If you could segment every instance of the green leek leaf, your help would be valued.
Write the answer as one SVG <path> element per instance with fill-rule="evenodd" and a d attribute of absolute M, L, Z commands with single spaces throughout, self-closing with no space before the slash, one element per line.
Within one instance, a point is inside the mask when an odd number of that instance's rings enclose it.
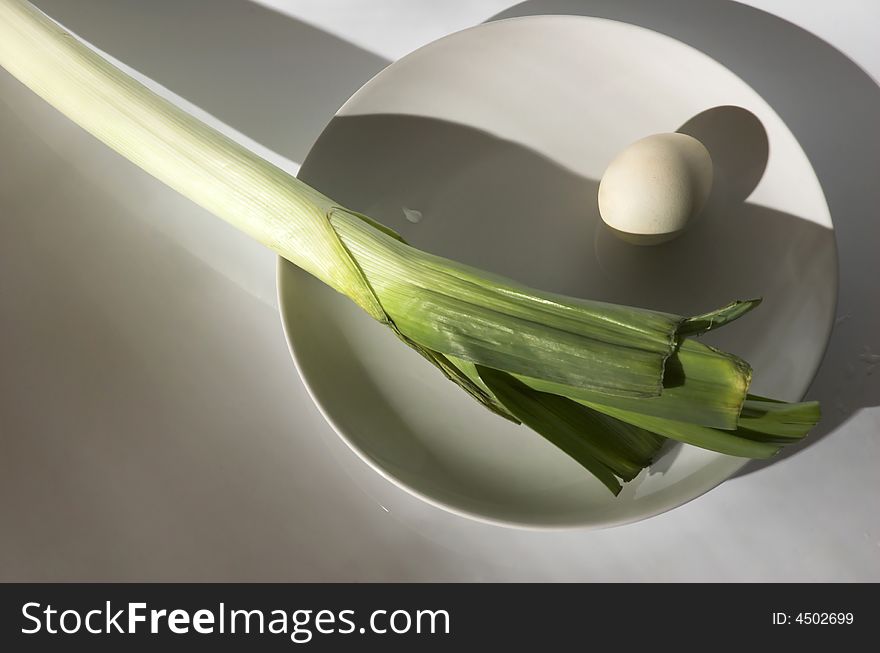
<path fill-rule="evenodd" d="M 726 306 L 708 313 L 688 318 L 680 327 L 678 333 L 679 337 L 696 336 L 721 327 L 741 317 L 758 306 L 763 301 L 759 298 L 748 300 L 737 300 Z"/>
<path fill-rule="evenodd" d="M 751 378 L 751 369 L 746 362 L 735 356 L 725 353 L 688 338 L 666 362 L 662 393 L 655 397 L 634 399 L 627 397 L 612 396 L 583 387 L 563 384 L 517 374 L 520 380 L 537 390 L 559 394 L 591 405 L 597 404 L 665 419 L 692 422 L 700 425 L 729 430 L 735 429 Z"/>
<path fill-rule="evenodd" d="M 604 415 L 563 397 L 533 390 L 505 372 L 477 366 L 477 372 L 486 385 L 504 406 L 524 423 L 564 451 L 599 478 L 616 495 L 622 489 L 615 475 L 626 481 L 632 480 L 651 462 L 665 440 L 653 434 Z"/>

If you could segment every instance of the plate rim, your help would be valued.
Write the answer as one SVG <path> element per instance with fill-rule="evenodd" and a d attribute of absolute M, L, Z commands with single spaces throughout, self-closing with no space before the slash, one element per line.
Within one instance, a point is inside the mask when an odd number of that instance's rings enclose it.
<path fill-rule="evenodd" d="M 303 275 L 309 274 L 279 255 L 276 268 L 276 292 L 282 329 L 295 368 L 310 398 L 323 418 L 334 432 L 357 457 L 383 478 L 398 488 L 430 505 L 455 515 L 486 524 L 514 529 L 551 532 L 577 529 L 592 530 L 601 530 L 643 521 L 680 507 L 702 496 L 726 481 L 752 460 L 728 456 L 730 467 L 725 475 L 700 488 L 699 492 L 681 502 L 618 519 L 609 518 L 585 521 L 581 518 L 545 524 L 491 516 L 484 513 L 467 510 L 429 495 L 406 483 L 386 470 L 352 440 L 338 423 L 312 386 L 308 376 L 304 371 L 291 333 L 289 312 L 283 309 L 288 274 Z"/>
<path fill-rule="evenodd" d="M 299 357 L 290 326 L 290 311 L 286 309 L 285 297 L 289 274 L 307 275 L 307 273 L 279 255 L 276 266 L 276 297 L 281 324 L 287 346 L 297 372 L 310 398 L 323 418 L 334 432 L 361 461 L 387 481 L 410 495 L 446 512 L 485 524 L 514 529 L 547 532 L 573 530 L 601 530 L 634 523 L 649 519 L 681 507 L 701 497 L 732 478 L 753 460 L 729 456 L 724 473 L 702 485 L 689 497 L 681 501 L 617 519 L 610 517 L 586 520 L 582 517 L 550 523 L 541 523 L 493 516 L 459 507 L 425 493 L 398 478 L 385 469 L 348 437 L 314 389 Z M 547 19 L 566 19 L 615 24 L 627 30 L 649 32 L 673 41 L 710 59 L 730 72 L 763 99 L 762 95 L 723 63 L 693 46 L 667 34 L 634 24 L 607 18 L 577 14 L 534 14 L 489 20 L 443 36 L 404 55 L 403 59 L 456 35 L 503 23 Z M 832 240 L 833 304 L 825 328 L 824 343 L 816 364 L 799 395 L 803 399 L 819 372 L 830 344 L 839 302 L 839 253 L 833 218 L 822 184 L 808 155 L 803 152 L 815 178 L 831 227 Z M 327 125 L 350 105 L 365 88 L 377 82 L 397 61 L 390 63 L 359 87 L 338 109 Z M 321 140 L 319 134 L 312 147 Z M 793 132 L 792 137 L 801 146 Z"/>

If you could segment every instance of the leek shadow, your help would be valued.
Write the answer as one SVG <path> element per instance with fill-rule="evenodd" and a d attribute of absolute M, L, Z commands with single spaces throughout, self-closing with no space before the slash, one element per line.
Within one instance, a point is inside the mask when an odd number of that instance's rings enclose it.
<path fill-rule="evenodd" d="M 876 254 L 876 243 L 880 242 L 880 222 L 876 218 L 880 190 L 873 173 L 880 168 L 880 88 L 868 74 L 839 50 L 807 31 L 783 19 L 750 6 L 728 0 L 670 0 L 661 4 L 648 0 L 527 0 L 494 16 L 491 20 L 529 15 L 550 14 L 593 16 L 626 22 L 669 35 L 718 60 L 754 88 L 772 106 L 798 140 L 816 171 L 834 220 L 839 270 L 838 317 L 823 362 L 806 396 L 822 402 L 823 420 L 807 439 L 770 460 L 751 462 L 739 475 L 759 470 L 814 444 L 846 422 L 861 409 L 880 405 L 880 375 L 871 373 L 880 349 L 880 305 L 877 301 L 876 279 L 880 278 L 880 258 Z"/>

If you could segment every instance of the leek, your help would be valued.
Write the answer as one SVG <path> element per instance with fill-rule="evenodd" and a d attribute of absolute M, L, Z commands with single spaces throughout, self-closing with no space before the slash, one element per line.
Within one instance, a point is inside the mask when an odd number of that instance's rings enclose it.
<path fill-rule="evenodd" d="M 819 418 L 816 403 L 790 404 L 747 395 L 752 369 L 739 358 L 698 343 L 693 338 L 734 321 L 756 306 L 759 300 L 736 302 L 710 313 L 693 317 L 561 296 L 526 288 L 516 282 L 415 249 L 390 229 L 338 203 L 267 162 L 155 94 L 113 66 L 25 0 L 0 0 L 0 65 L 77 124 L 158 179 L 257 240 L 355 302 L 479 402 L 505 418 L 528 425 L 578 461 L 615 494 L 653 460 L 666 437 L 737 456 L 764 457 L 803 437 Z"/>

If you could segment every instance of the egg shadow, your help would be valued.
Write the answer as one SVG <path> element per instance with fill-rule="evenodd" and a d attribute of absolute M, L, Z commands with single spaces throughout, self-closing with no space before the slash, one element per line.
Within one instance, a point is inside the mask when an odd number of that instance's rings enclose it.
<path fill-rule="evenodd" d="M 344 204 L 369 215 L 394 228 L 414 246 L 513 278 L 530 286 L 568 295 L 687 314 L 702 312 L 734 298 L 763 296 L 773 299 L 735 325 L 712 334 L 711 343 L 757 362 L 755 390 L 771 394 L 797 372 L 779 361 L 778 341 L 791 335 L 791 323 L 806 306 L 813 306 L 820 316 L 833 303 L 834 285 L 826 282 L 818 297 L 811 287 L 817 272 L 834 264 L 833 232 L 792 214 L 735 199 L 751 191 L 743 185 L 724 189 L 715 206 L 680 238 L 655 248 L 631 245 L 613 236 L 599 217 L 597 202 L 598 182 L 575 173 L 534 150 L 468 126 L 426 117 L 378 114 L 335 117 L 328 125 L 299 174 Z M 750 125 L 744 135 L 759 142 L 763 129 L 742 109 L 719 108 L 689 125 L 707 140 L 719 162 L 762 172 L 768 148 L 750 148 L 752 160 L 723 146 L 724 135 L 712 137 L 710 126 L 730 125 L 730 117 Z M 802 326 L 799 336 L 810 342 L 824 342 L 828 323 Z M 338 176 L 339 157 L 360 175 Z M 424 219 L 415 224 L 406 219 L 405 209 L 421 210 Z M 674 447 L 665 456 L 678 455 Z"/>
<path fill-rule="evenodd" d="M 714 174 L 712 188 L 704 210 L 710 213 L 722 211 L 746 200 L 762 178 L 769 158 L 769 142 L 766 130 L 758 117 L 746 109 L 738 106 L 726 105 L 709 108 L 687 120 L 677 131 L 694 137 L 706 147 L 711 157 Z"/>

